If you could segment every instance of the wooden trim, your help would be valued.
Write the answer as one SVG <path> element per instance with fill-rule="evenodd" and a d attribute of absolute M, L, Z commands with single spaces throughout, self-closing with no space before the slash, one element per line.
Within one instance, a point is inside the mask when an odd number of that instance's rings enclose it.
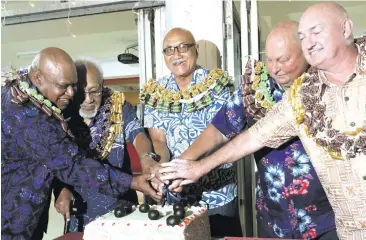
<path fill-rule="evenodd" d="M 120 85 L 131 84 L 138 85 L 139 83 L 139 77 L 128 77 L 124 78 L 119 78 L 105 79 L 104 81 L 104 85 Z"/>

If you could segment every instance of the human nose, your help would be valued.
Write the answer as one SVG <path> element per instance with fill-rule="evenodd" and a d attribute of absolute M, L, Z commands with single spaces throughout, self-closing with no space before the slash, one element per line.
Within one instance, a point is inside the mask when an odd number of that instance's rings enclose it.
<path fill-rule="evenodd" d="M 278 65 L 277 61 L 273 61 L 271 65 L 270 66 L 271 69 L 270 69 L 272 73 L 277 74 L 280 70 L 279 63 Z"/>
<path fill-rule="evenodd" d="M 93 98 L 90 96 L 92 96 L 90 92 L 85 92 L 85 97 L 84 102 L 90 103 L 91 101 L 92 103 Z"/>
<path fill-rule="evenodd" d="M 73 97 L 75 93 L 75 90 L 73 86 L 68 86 L 68 87 L 66 91 L 67 94 L 71 97 Z"/>
<path fill-rule="evenodd" d="M 178 47 L 175 47 L 174 50 L 173 54 L 171 55 L 176 56 L 181 56 L 181 54 L 178 50 Z"/>
<path fill-rule="evenodd" d="M 306 49 L 310 50 L 311 49 L 315 46 L 315 41 L 314 36 L 313 34 L 309 34 L 309 36 L 303 40 L 303 45 L 304 45 Z"/>

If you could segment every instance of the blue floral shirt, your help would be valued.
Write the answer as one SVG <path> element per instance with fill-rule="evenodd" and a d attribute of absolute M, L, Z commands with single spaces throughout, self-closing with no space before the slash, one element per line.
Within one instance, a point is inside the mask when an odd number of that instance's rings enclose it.
<path fill-rule="evenodd" d="M 50 195 L 50 183 L 56 177 L 66 183 L 81 189 L 92 189 L 104 194 L 118 196 L 124 193 L 129 189 L 132 179 L 131 175 L 122 172 L 92 159 L 88 159 L 68 137 L 62 129 L 59 121 L 55 118 L 49 116 L 29 102 L 23 105 L 19 105 L 10 101 L 12 97 L 9 88 L 3 87 L 1 95 L 1 185 L 1 231 L 2 239 L 30 239 Z"/>
<path fill-rule="evenodd" d="M 146 128 L 156 128 L 161 129 L 165 132 L 168 148 L 170 150 L 172 159 L 177 158 L 192 144 L 205 129 L 230 95 L 230 89 L 226 88 L 218 96 L 213 92 L 214 103 L 200 110 L 189 113 L 186 112 L 186 106 L 184 103 L 180 113 L 175 113 L 161 112 L 157 109 L 153 109 L 147 106 L 145 108 L 145 113 L 144 122 Z M 198 190 L 192 190 L 198 195 L 202 195 L 202 200 L 209 204 L 210 209 L 216 208 L 224 205 L 230 202 L 237 196 L 236 175 L 235 166 L 232 164 L 225 164 L 201 178 L 199 182 L 194 187 L 203 191 L 199 192 Z M 203 81 L 208 76 L 209 70 L 197 66 L 189 87 Z M 159 79 L 159 83 L 167 89 L 175 91 L 179 90 L 173 74 L 167 76 Z"/>
<path fill-rule="evenodd" d="M 265 148 L 255 154 L 255 157 L 258 170 L 256 190 L 256 203 L 258 230 L 260 237 L 279 238 L 313 238 L 336 228 L 335 225 L 334 214 L 332 209 L 316 173 L 299 139 L 297 138 L 277 149 L 273 149 Z M 212 121 L 212 124 L 221 132 L 229 138 L 234 137 L 244 130 L 247 125 L 251 125 L 254 122 L 246 111 L 243 104 L 242 97 L 242 90 L 239 88 L 221 109 Z M 271 91 L 272 95 L 276 102 L 282 98 L 283 91 L 275 82 L 272 78 L 269 78 Z"/>

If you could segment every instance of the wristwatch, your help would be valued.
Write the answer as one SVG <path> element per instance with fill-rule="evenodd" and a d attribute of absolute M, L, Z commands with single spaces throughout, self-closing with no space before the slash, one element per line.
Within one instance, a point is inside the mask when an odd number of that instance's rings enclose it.
<path fill-rule="evenodd" d="M 153 152 L 147 152 L 142 158 L 146 157 L 147 156 L 151 157 L 154 161 L 159 162 L 161 158 L 159 158 L 161 157 Z"/>

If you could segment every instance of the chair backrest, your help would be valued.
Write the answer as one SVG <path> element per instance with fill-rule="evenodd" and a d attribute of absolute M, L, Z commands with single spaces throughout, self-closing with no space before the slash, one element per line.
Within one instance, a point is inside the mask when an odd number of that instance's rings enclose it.
<path fill-rule="evenodd" d="M 130 158 L 131 168 L 133 174 L 138 174 L 142 172 L 142 170 L 140 160 L 137 152 L 133 144 L 129 142 L 126 143 L 127 147 L 127 150 Z"/>

